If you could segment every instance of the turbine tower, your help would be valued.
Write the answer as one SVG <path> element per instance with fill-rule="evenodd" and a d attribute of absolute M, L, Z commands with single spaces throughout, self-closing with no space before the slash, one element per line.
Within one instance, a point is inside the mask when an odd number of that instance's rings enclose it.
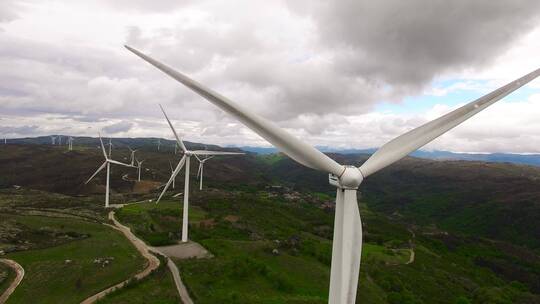
<path fill-rule="evenodd" d="M 540 75 L 540 68 L 496 90 L 438 118 L 401 135 L 380 147 L 370 158 L 359 167 L 341 165 L 310 145 L 305 143 L 279 127 L 275 124 L 256 114 L 249 109 L 232 101 L 181 73 L 126 45 L 127 49 L 173 78 L 237 119 L 293 159 L 307 167 L 329 173 L 329 183 L 337 188 L 330 282 L 329 303 L 334 304 L 355 303 L 359 276 L 362 241 L 362 228 L 357 199 L 357 190 L 363 180 L 374 173 L 399 160 L 460 124 L 499 100 L 531 81 Z"/>
<path fill-rule="evenodd" d="M 112 164 L 116 164 L 128 167 L 132 167 L 130 165 L 110 159 L 106 152 L 105 147 L 102 140 L 100 134 L 99 136 L 100 142 L 103 154 L 105 161 L 85 183 L 86 184 L 88 184 L 102 169 L 106 167 L 107 168 L 106 185 L 105 204 L 105 208 L 109 208 L 110 181 L 110 165 Z"/>
<path fill-rule="evenodd" d="M 158 137 L 157 144 L 157 151 L 160 151 L 160 147 L 161 143 L 160 139 Z"/>
<path fill-rule="evenodd" d="M 50 136 L 52 144 L 53 145 L 55 145 L 56 142 L 56 138 L 58 137 L 54 136 Z"/>
<path fill-rule="evenodd" d="M 137 164 L 138 164 L 137 169 L 138 167 L 138 180 L 140 183 L 141 179 L 141 173 L 142 163 L 146 160 L 138 161 L 140 160 L 136 160 Z"/>
<path fill-rule="evenodd" d="M 62 141 L 62 136 L 60 135 L 58 135 L 58 145 L 61 145 Z"/>
<path fill-rule="evenodd" d="M 245 153 L 216 151 L 198 150 L 190 151 L 185 146 L 183 142 L 178 135 L 162 106 L 160 104 L 160 107 L 175 137 L 178 144 L 184 152 L 184 155 L 172 173 L 170 178 L 156 202 L 157 205 L 165 193 L 170 185 L 174 180 L 181 169 L 185 164 L 185 176 L 184 193 L 182 231 L 182 242 L 188 242 L 188 218 L 189 196 L 189 184 L 190 164 L 191 156 L 204 156 L 227 155 L 237 155 Z"/>

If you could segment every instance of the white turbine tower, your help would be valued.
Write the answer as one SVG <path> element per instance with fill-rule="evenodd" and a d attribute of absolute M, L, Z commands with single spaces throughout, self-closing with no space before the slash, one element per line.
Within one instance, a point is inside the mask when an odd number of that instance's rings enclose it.
<path fill-rule="evenodd" d="M 169 180 L 165 186 L 156 203 L 157 204 L 165 193 L 170 185 L 174 180 L 181 169 L 185 164 L 185 175 L 183 213 L 182 242 L 188 242 L 188 218 L 189 196 L 189 184 L 190 164 L 191 156 L 204 156 L 227 155 L 235 155 L 244 154 L 244 153 L 216 151 L 198 150 L 191 151 L 186 148 L 183 142 L 178 135 L 167 115 L 160 104 L 160 107 L 175 137 L 178 144 L 184 152 L 184 155 L 173 172 Z"/>
<path fill-rule="evenodd" d="M 56 142 L 56 138 L 58 137 L 54 136 L 50 136 L 52 144 L 53 145 L 55 145 Z"/>
<path fill-rule="evenodd" d="M 160 147 L 161 143 L 160 139 L 158 137 L 157 144 L 157 151 L 160 151 Z"/>
<path fill-rule="evenodd" d="M 334 231 L 330 280 L 329 303 L 334 304 L 355 303 L 359 276 L 362 241 L 362 228 L 357 199 L 357 190 L 363 179 L 402 158 L 440 136 L 532 80 L 540 75 L 540 68 L 476 100 L 404 134 L 385 144 L 358 168 L 353 166 L 343 166 L 316 149 L 293 136 L 273 123 L 252 112 L 251 110 L 239 105 L 216 92 L 191 79 L 185 75 L 126 45 L 127 49 L 189 88 L 234 117 L 264 138 L 293 159 L 308 167 L 329 173 L 329 183 L 337 187 Z"/>
<path fill-rule="evenodd" d="M 129 147 L 127 148 L 130 150 L 131 154 L 131 166 L 134 166 L 135 156 L 135 152 L 137 152 L 136 148 L 135 150 L 134 150 Z"/>
<path fill-rule="evenodd" d="M 103 154 L 105 161 L 85 183 L 86 184 L 88 184 L 102 169 L 106 167 L 107 168 L 106 185 L 105 206 L 107 209 L 109 206 L 110 183 L 110 164 L 116 164 L 128 167 L 132 167 L 130 165 L 110 159 L 106 152 L 105 147 L 102 140 L 100 134 L 99 136 L 100 142 Z"/>
<path fill-rule="evenodd" d="M 141 173 L 142 163 L 146 160 L 138 161 L 140 160 L 136 160 L 137 164 L 138 164 L 137 169 L 138 167 L 138 180 L 140 183 L 141 179 Z"/>
<path fill-rule="evenodd" d="M 62 143 L 62 136 L 60 135 L 58 135 L 58 145 L 61 145 Z"/>

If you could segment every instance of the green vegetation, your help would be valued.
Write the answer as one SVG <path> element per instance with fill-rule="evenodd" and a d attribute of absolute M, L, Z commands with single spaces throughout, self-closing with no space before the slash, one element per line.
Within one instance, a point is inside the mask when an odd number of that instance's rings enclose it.
<path fill-rule="evenodd" d="M 122 234 L 111 228 L 98 223 L 93 223 L 74 219 L 31 216 L 12 216 L 15 221 L 29 230 L 41 230 L 45 229 L 55 231 L 59 235 L 86 235 L 86 237 L 66 242 L 60 245 L 38 249 L 11 253 L 7 256 L 22 265 L 26 273 L 25 278 L 9 299 L 8 303 L 36 303 L 37 299 L 42 303 L 78 303 L 87 297 L 105 288 L 128 278 L 143 268 L 146 263 L 136 250 Z"/>
<path fill-rule="evenodd" d="M 141 280 L 131 281 L 128 285 L 121 289 L 115 291 L 98 302 L 100 304 L 106 304 L 110 303 L 119 304 L 139 304 L 148 303 L 171 304 L 179 303 L 180 300 L 176 289 L 172 275 L 166 265 L 166 261 L 164 258 L 160 258 L 161 262 L 160 267 L 152 272 L 149 276 Z"/>
<path fill-rule="evenodd" d="M 119 221 L 123 223 L 129 223 L 133 233 L 145 240 L 149 244 L 153 246 L 161 246 L 175 244 L 180 238 L 181 234 L 182 203 L 179 201 L 162 200 L 159 204 L 151 203 L 140 203 L 129 205 L 117 211 L 116 215 Z M 205 217 L 205 212 L 193 205 L 189 210 L 190 223 L 195 224 Z"/>

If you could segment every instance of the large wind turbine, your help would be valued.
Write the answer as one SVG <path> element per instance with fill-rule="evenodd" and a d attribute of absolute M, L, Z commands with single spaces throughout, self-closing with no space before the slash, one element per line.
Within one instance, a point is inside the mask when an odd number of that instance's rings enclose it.
<path fill-rule="evenodd" d="M 86 184 L 88 184 L 102 169 L 106 167 L 107 168 L 106 187 L 105 204 L 105 208 L 109 208 L 109 203 L 110 183 L 110 164 L 116 164 L 128 167 L 133 167 L 128 164 L 127 164 L 110 159 L 110 158 L 107 154 L 102 140 L 100 134 L 99 136 L 100 142 L 105 161 L 85 183 Z"/>
<path fill-rule="evenodd" d="M 270 121 L 265 119 L 246 108 L 232 101 L 175 70 L 126 45 L 127 49 L 189 88 L 234 117 L 264 138 L 293 159 L 308 167 L 329 173 L 329 183 L 337 187 L 329 298 L 329 304 L 355 303 L 359 275 L 362 241 L 362 228 L 356 194 L 357 190 L 363 179 L 402 158 L 440 136 L 532 80 L 540 75 L 540 68 L 476 100 L 404 134 L 392 140 L 384 145 L 359 167 L 341 165 L 313 147 L 296 138 Z"/>
<path fill-rule="evenodd" d="M 176 177 L 176 176 L 185 164 L 185 178 L 184 191 L 183 214 L 182 242 L 188 242 L 188 218 L 189 196 L 189 184 L 190 164 L 191 156 L 205 156 L 228 155 L 237 155 L 245 153 L 216 151 L 198 150 L 191 151 L 186 148 L 183 142 L 178 135 L 162 106 L 160 104 L 160 107 L 175 137 L 178 144 L 184 152 L 184 156 L 182 157 L 174 171 L 173 171 L 169 180 L 165 186 L 156 203 L 158 203 Z"/>

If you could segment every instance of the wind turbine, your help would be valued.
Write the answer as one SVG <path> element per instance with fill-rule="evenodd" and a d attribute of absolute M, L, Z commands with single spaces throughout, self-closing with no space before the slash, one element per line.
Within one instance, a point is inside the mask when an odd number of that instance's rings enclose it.
<path fill-rule="evenodd" d="M 130 150 L 131 154 L 131 166 L 134 166 L 135 156 L 135 152 L 137 152 L 136 148 L 135 150 L 134 150 L 129 147 L 127 148 Z"/>
<path fill-rule="evenodd" d="M 58 145 L 61 145 L 62 141 L 62 136 L 60 135 L 58 135 Z"/>
<path fill-rule="evenodd" d="M 52 145 L 55 145 L 56 141 L 56 138 L 58 137 L 54 136 L 50 136 L 52 143 Z"/>
<path fill-rule="evenodd" d="M 293 136 L 273 123 L 256 114 L 246 107 L 239 105 L 225 97 L 166 65 L 126 45 L 127 49 L 231 115 L 264 138 L 293 159 L 305 166 L 329 173 L 329 183 L 337 188 L 330 282 L 329 303 L 334 304 L 355 303 L 358 283 L 362 243 L 362 228 L 357 199 L 357 190 L 363 179 L 397 161 L 440 136 L 486 108 L 534 79 L 540 75 L 540 68 L 496 90 L 438 118 L 403 134 L 380 147 L 370 158 L 359 167 L 341 165 L 318 150 Z"/>
<path fill-rule="evenodd" d="M 197 175 L 197 178 L 199 178 L 200 184 L 199 190 L 202 190 L 203 180 L 203 174 L 204 166 L 205 162 L 214 157 L 212 154 L 212 156 L 208 156 L 204 158 L 200 158 L 199 156 L 195 155 L 195 156 L 199 162 L 199 167 Z"/>
<path fill-rule="evenodd" d="M 108 145 L 109 147 L 108 151 L 108 155 L 109 159 L 111 156 L 113 143 L 112 145 L 112 138 L 109 138 L 109 142 Z"/>
<path fill-rule="evenodd" d="M 156 203 L 157 204 L 165 193 L 170 185 L 174 180 L 181 169 L 185 164 L 185 177 L 184 192 L 183 213 L 182 242 L 188 242 L 188 218 L 189 196 L 189 184 L 190 164 L 191 156 L 204 156 L 227 155 L 234 155 L 245 154 L 243 153 L 218 151 L 198 150 L 191 151 L 186 148 L 183 142 L 178 135 L 162 106 L 160 104 L 160 107 L 175 137 L 178 144 L 184 152 L 184 155 L 171 175 L 170 179 L 165 186 Z"/>
<path fill-rule="evenodd" d="M 105 147 L 102 140 L 100 134 L 99 136 L 100 142 L 103 154 L 105 161 L 85 183 L 86 184 L 88 184 L 102 169 L 106 167 L 107 168 L 106 187 L 105 204 L 105 208 L 109 208 L 109 204 L 110 182 L 110 164 L 116 164 L 128 167 L 132 167 L 130 165 L 110 159 L 106 152 Z"/>
<path fill-rule="evenodd" d="M 141 173 L 142 163 L 146 160 L 138 161 L 140 160 L 136 160 L 137 164 L 138 164 L 137 169 L 138 167 L 138 180 L 140 183 L 141 179 Z"/>
<path fill-rule="evenodd" d="M 160 151 L 160 147 L 161 143 L 159 138 L 158 137 L 157 144 L 157 150 Z"/>
<path fill-rule="evenodd" d="M 74 138 L 70 136 L 68 139 L 68 151 L 72 151 L 73 149 L 73 144 L 72 146 Z"/>

